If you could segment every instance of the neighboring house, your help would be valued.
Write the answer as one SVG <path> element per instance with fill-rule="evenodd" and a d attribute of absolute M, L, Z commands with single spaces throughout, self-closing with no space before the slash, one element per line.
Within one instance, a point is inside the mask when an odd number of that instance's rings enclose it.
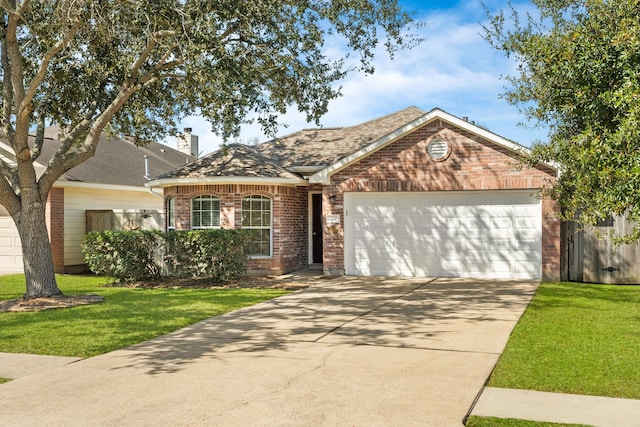
<path fill-rule="evenodd" d="M 196 158 L 159 143 L 151 142 L 142 148 L 124 139 L 113 137 L 101 137 L 95 156 L 64 174 L 55 184 L 50 193 L 47 203 L 47 222 L 56 272 L 72 272 L 85 269 L 84 258 L 80 245 L 83 236 L 87 231 L 87 211 L 117 212 L 121 217 L 140 219 L 154 215 L 162 218 L 163 208 L 162 194 L 155 194 L 145 187 L 148 178 L 176 168 Z M 23 272 L 21 243 L 15 225 L 4 208 L 0 205 L 0 272 Z M 43 151 L 35 169 L 42 171 L 59 146 L 59 129 L 51 127 L 44 132 L 47 140 L 43 146 Z M 15 158 L 10 147 L 0 142 L 0 158 L 10 163 Z M 158 227 L 162 229 L 164 220 L 160 219 Z M 146 157 L 149 170 L 144 169 Z"/>
<path fill-rule="evenodd" d="M 556 170 L 547 164 L 523 170 L 517 156 L 526 149 L 467 121 L 437 109 L 427 112 L 411 107 L 356 126 L 340 128 L 307 129 L 253 147 L 232 144 L 175 170 L 158 176 L 147 184 L 151 189 L 164 190 L 167 228 L 180 230 L 206 228 L 248 228 L 256 230 L 249 267 L 255 273 L 283 273 L 313 264 L 322 264 L 325 275 L 447 276 L 451 277 L 560 279 L 560 222 L 554 214 L 555 202 L 540 198 L 540 189 L 555 180 Z"/>

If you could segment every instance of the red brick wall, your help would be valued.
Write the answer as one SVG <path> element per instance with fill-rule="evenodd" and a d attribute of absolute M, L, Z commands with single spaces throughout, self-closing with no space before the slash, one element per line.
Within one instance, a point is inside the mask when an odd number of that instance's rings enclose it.
<path fill-rule="evenodd" d="M 335 174 L 331 177 L 331 184 L 324 189 L 324 213 L 341 215 L 341 225 L 324 228 L 324 269 L 327 274 L 339 274 L 344 271 L 344 257 L 343 234 L 344 220 L 343 193 L 358 191 L 421 191 L 523 189 L 538 189 L 553 181 L 555 176 L 553 169 L 543 166 L 533 169 L 522 169 L 513 153 L 505 148 L 460 129 L 445 127 L 445 123 L 436 120 Z M 555 215 L 555 204 L 545 199 L 542 205 L 543 248 L 542 253 L 543 275 L 545 279 L 559 280 L 560 238 L 560 222 Z M 442 161 L 433 161 L 427 153 L 427 147 L 430 141 L 436 137 L 447 141 L 451 149 L 449 157 Z M 329 203 L 328 195 L 335 195 L 335 200 Z"/>
<path fill-rule="evenodd" d="M 46 218 L 54 265 L 54 271 L 57 273 L 64 273 L 64 188 L 52 188 L 49 193 L 46 209 Z"/>
<path fill-rule="evenodd" d="M 191 212 L 191 198 L 201 195 L 211 195 L 220 198 L 221 216 L 221 229 L 241 228 L 242 222 L 241 201 L 243 197 L 254 195 L 260 195 L 268 197 L 272 200 L 272 257 L 256 257 L 249 260 L 249 270 L 256 273 L 269 274 L 280 274 L 300 268 L 308 264 L 308 197 L 306 188 L 263 185 L 243 185 L 230 184 L 226 185 L 201 185 L 170 187 L 165 189 L 165 197 L 176 197 L 176 230 L 189 230 L 191 226 L 190 220 Z"/>
<path fill-rule="evenodd" d="M 561 280 L 561 237 L 560 232 L 562 223 L 557 214 L 559 210 L 557 203 L 550 199 L 542 199 L 542 279 L 548 281 L 557 281 Z"/>

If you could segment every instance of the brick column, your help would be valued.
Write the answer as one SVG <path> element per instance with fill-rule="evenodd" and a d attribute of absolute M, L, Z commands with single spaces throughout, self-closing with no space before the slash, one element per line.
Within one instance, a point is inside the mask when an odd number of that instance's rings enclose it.
<path fill-rule="evenodd" d="M 52 188 L 49 193 L 46 209 L 46 217 L 47 227 L 49 234 L 54 265 L 54 271 L 57 273 L 64 273 L 64 188 Z"/>
<path fill-rule="evenodd" d="M 542 198 L 542 279 L 546 281 L 559 281 L 561 276 L 560 272 L 561 268 L 561 250 L 560 246 L 561 240 L 561 221 L 558 215 L 558 206 L 556 202 L 547 198 Z"/>

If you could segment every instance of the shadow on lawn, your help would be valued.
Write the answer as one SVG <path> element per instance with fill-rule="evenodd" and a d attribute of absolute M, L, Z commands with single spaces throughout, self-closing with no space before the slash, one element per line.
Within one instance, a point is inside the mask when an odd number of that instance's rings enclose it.
<path fill-rule="evenodd" d="M 203 358 L 229 358 L 258 353 L 265 357 L 286 356 L 287 351 L 296 346 L 314 343 L 353 345 L 364 345 L 499 353 L 504 345 L 509 334 L 493 334 L 497 329 L 511 328 L 530 300 L 537 287 L 537 282 L 484 281 L 457 279 L 398 279 L 351 277 L 347 276 L 326 281 L 319 285 L 247 308 L 203 321 L 165 336 L 133 346 L 122 351 L 123 364 L 120 368 L 131 367 L 142 368 L 152 375 L 179 371 L 196 360 Z M 499 341 L 494 341 L 494 335 L 500 335 Z"/>

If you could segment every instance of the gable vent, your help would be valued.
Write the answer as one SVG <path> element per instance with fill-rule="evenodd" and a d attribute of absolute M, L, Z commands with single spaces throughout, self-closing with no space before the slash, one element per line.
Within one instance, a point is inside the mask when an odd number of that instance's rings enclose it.
<path fill-rule="evenodd" d="M 427 151 L 430 157 L 434 160 L 444 160 L 448 156 L 449 152 L 449 146 L 445 140 L 439 139 L 434 139 L 428 144 Z"/>

